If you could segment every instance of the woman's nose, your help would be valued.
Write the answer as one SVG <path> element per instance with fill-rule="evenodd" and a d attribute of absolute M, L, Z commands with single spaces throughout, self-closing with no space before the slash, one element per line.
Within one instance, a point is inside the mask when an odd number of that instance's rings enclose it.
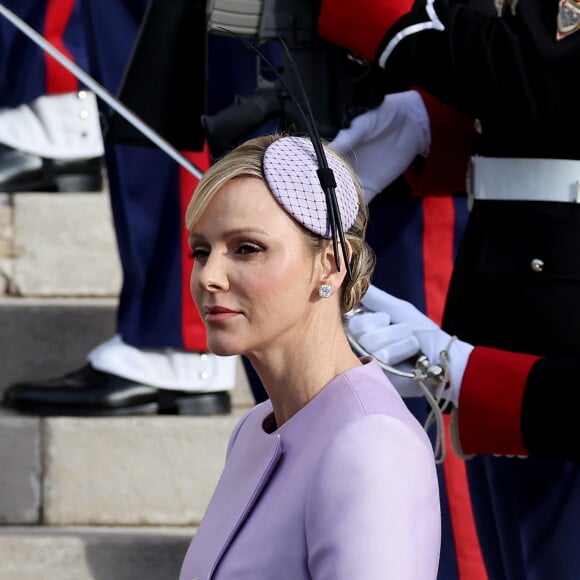
<path fill-rule="evenodd" d="M 215 291 L 226 290 L 229 286 L 227 272 L 227 260 L 217 252 L 213 252 L 201 263 L 197 263 L 192 272 L 192 277 L 198 277 L 197 282 L 204 290 Z"/>

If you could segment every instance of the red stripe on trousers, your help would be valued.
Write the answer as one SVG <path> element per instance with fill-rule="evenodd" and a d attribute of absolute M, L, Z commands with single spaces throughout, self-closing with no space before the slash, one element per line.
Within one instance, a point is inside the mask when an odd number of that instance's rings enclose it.
<path fill-rule="evenodd" d="M 453 267 L 454 247 L 455 213 L 453 198 L 449 196 L 428 196 L 423 198 L 423 255 L 426 302 L 426 312 L 429 317 L 439 324 L 441 323 L 446 295 Z M 442 465 L 447 493 L 459 575 L 460 580 L 487 580 L 487 575 L 477 536 L 471 503 L 464 461 L 455 455 L 452 450 L 449 431 L 449 416 L 445 416 L 446 436 L 448 453 Z"/>
<path fill-rule="evenodd" d="M 180 167 L 179 181 L 180 191 L 180 219 L 182 224 L 181 249 L 182 262 L 181 275 L 181 305 L 182 317 L 181 321 L 183 344 L 184 349 L 201 352 L 207 352 L 206 332 L 192 297 L 190 289 L 190 276 L 193 263 L 188 256 L 190 250 L 188 242 L 188 233 L 185 226 L 185 215 L 188 204 L 198 183 L 198 179 L 185 169 Z M 198 167 L 204 171 L 209 167 L 209 154 L 207 148 L 203 151 L 184 153 L 185 157 Z"/>
<path fill-rule="evenodd" d="M 64 44 L 64 34 L 72 13 L 74 6 L 75 0 L 48 0 L 46 10 L 43 35 L 45 39 L 57 48 L 70 59 L 73 60 L 71 53 L 67 50 Z M 78 82 L 76 78 L 59 63 L 45 52 L 44 52 L 46 76 L 46 93 L 50 94 L 76 91 L 78 87 Z"/>

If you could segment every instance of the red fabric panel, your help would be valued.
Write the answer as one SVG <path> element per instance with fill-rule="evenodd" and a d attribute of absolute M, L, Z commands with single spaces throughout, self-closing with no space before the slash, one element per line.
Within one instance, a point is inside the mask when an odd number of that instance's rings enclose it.
<path fill-rule="evenodd" d="M 453 453 L 450 432 L 450 415 L 444 415 L 447 455 L 443 463 L 444 472 L 457 561 L 459 580 L 487 580 L 488 578 L 476 531 L 475 522 L 471 506 L 471 500 L 466 471 L 465 462 Z"/>
<path fill-rule="evenodd" d="M 428 196 L 423 199 L 423 261 L 426 308 L 426 314 L 437 323 L 441 323 L 446 295 L 453 267 L 454 251 L 455 209 L 452 196 Z M 460 580 L 487 580 L 487 575 L 476 531 L 464 461 L 457 457 L 452 450 L 449 429 L 449 416 L 444 416 L 448 454 L 443 464 L 444 481 L 446 487 L 459 576 Z"/>
<path fill-rule="evenodd" d="M 415 171 L 413 166 L 406 172 L 405 176 L 412 185 L 413 193 L 420 196 L 449 195 L 466 191 L 466 180 L 470 157 L 474 150 L 476 135 L 473 118 L 444 104 L 419 88 L 413 87 L 420 93 L 428 112 L 431 134 L 431 144 L 428 157 L 425 164 L 421 167 L 420 172 Z"/>
<path fill-rule="evenodd" d="M 521 414 L 523 398 L 527 379 L 532 366 L 540 358 L 536 356 L 508 352 L 484 347 L 476 347 L 470 357 L 463 379 L 458 408 L 458 429 L 462 450 L 467 454 L 527 455 L 521 432 Z"/>
<path fill-rule="evenodd" d="M 63 37 L 72 13 L 75 0 L 48 0 L 47 3 L 43 34 L 44 38 L 69 58 L 73 60 L 71 53 L 65 48 Z M 76 91 L 78 88 L 78 81 L 74 76 L 59 63 L 45 52 L 44 52 L 46 75 L 46 90 L 47 94 L 62 93 Z"/>
<path fill-rule="evenodd" d="M 193 263 L 188 256 L 190 250 L 188 242 L 188 233 L 185 227 L 185 213 L 190 200 L 199 180 L 189 172 L 180 166 L 180 196 L 182 232 L 181 243 L 182 267 L 182 328 L 183 344 L 185 349 L 200 352 L 207 352 L 206 332 L 190 292 L 190 276 Z M 194 152 L 184 153 L 185 157 L 198 167 L 204 171 L 208 169 L 210 164 L 209 153 L 207 147 L 201 152 Z"/>
<path fill-rule="evenodd" d="M 355 2 L 351 0 L 323 0 L 318 25 L 320 36 L 340 46 L 345 47 L 358 53 L 369 60 L 375 60 L 381 41 L 390 28 L 403 16 L 411 11 L 413 0 L 361 0 Z"/>
<path fill-rule="evenodd" d="M 423 210 L 423 261 L 426 307 L 426 314 L 438 324 L 441 324 L 446 296 L 453 268 L 455 215 L 453 198 L 449 196 L 442 197 L 425 197 L 422 204 Z"/>

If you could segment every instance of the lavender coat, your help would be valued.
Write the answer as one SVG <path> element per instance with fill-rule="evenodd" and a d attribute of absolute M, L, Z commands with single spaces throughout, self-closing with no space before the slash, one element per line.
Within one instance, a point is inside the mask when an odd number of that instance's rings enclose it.
<path fill-rule="evenodd" d="M 429 440 L 374 360 L 368 360 L 365 365 L 348 370 L 331 381 L 316 397 L 273 433 L 266 433 L 262 425 L 273 417 L 269 400 L 257 406 L 240 421 L 231 438 L 225 467 L 199 530 L 188 549 L 179 580 L 385 580 L 427 580 L 436 578 L 440 543 L 440 517 L 438 488 L 433 456 Z"/>

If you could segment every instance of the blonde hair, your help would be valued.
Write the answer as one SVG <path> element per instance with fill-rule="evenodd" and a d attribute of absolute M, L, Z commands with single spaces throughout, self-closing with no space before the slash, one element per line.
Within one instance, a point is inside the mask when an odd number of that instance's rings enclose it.
<path fill-rule="evenodd" d="M 237 177 L 257 177 L 266 183 L 262 167 L 265 150 L 274 142 L 284 136 L 279 134 L 259 137 L 249 140 L 232 150 L 212 166 L 202 177 L 187 208 L 185 219 L 187 229 L 191 231 L 218 191 L 231 180 Z M 341 310 L 343 314 L 352 309 L 360 300 L 368 288 L 375 263 L 374 254 L 366 242 L 365 237 L 368 218 L 368 209 L 364 201 L 361 184 L 348 162 L 338 153 L 332 151 L 333 155 L 338 156 L 351 175 L 359 198 L 359 211 L 353 224 L 345 234 L 345 239 L 350 243 L 352 280 L 346 277 L 342 285 Z M 328 240 L 311 232 L 299 223 L 301 228 L 317 250 L 321 250 Z M 344 268 L 344 258 L 340 257 Z"/>

